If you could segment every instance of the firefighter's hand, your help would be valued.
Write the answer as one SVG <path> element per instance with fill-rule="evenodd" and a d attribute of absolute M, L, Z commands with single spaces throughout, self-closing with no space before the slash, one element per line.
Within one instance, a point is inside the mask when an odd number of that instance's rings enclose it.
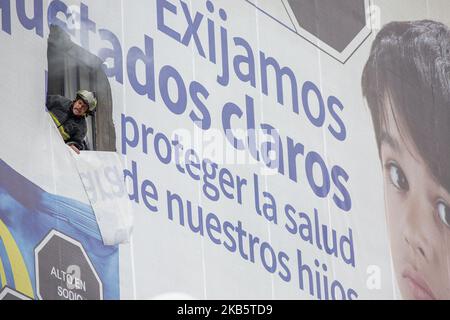
<path fill-rule="evenodd" d="M 74 145 L 72 144 L 68 146 L 78 154 L 80 154 L 80 150 Z"/>

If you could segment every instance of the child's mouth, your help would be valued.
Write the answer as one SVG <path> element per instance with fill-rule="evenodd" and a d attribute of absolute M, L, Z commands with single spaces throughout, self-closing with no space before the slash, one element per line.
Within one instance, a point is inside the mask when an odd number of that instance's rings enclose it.
<path fill-rule="evenodd" d="M 434 296 L 432 291 L 429 287 L 426 282 L 420 274 L 411 268 L 406 268 L 402 273 L 402 278 L 404 278 L 409 286 L 410 292 L 414 298 L 414 299 L 419 300 L 436 300 L 435 296 Z"/>

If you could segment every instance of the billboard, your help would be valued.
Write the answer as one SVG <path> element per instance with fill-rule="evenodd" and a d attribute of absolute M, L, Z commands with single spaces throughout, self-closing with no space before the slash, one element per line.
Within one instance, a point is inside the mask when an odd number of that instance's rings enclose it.
<path fill-rule="evenodd" d="M 127 1 L 1 1 L 0 66 L 4 75 L 0 88 L 9 117 L 0 119 L 2 205 L 0 211 L 3 244 L 13 239 L 16 249 L 6 249 L 0 265 L 1 286 L 30 298 L 149 299 L 181 297 L 204 299 L 444 299 L 449 296 L 447 250 L 450 200 L 446 167 L 449 149 L 443 139 L 448 131 L 449 79 L 449 4 L 444 1 L 388 1 L 367 0 L 317 1 L 259 0 L 209 1 L 157 0 Z M 84 151 L 78 156 L 66 147 L 45 108 L 48 75 L 47 40 L 51 24 L 59 26 L 77 46 L 99 58 L 110 85 L 117 153 L 109 156 Z M 74 261 L 52 267 L 47 257 L 65 257 Z M 29 218 L 54 209 L 59 217 Z M 26 285 L 18 287 L 15 274 L 27 275 Z M 121 218 L 120 213 L 130 206 L 134 219 Z M 20 251 L 23 264 L 10 257 Z M 24 73 L 30 85 L 21 86 Z"/>

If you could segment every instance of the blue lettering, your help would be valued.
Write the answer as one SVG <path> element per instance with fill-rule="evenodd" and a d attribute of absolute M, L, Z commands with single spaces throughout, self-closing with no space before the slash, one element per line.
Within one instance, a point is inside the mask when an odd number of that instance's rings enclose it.
<path fill-rule="evenodd" d="M 149 201 L 148 198 L 149 198 L 154 201 L 158 201 L 158 195 L 157 190 L 154 184 L 149 180 L 144 180 L 141 187 L 142 198 L 145 205 L 149 210 L 153 212 L 157 212 L 158 208 Z M 147 192 L 148 186 L 150 189 L 150 193 L 148 190 Z"/>
<path fill-rule="evenodd" d="M 25 4 L 25 0 L 19 0 L 16 2 L 17 8 L 17 13 L 19 20 L 24 27 L 29 30 L 35 29 L 37 35 L 43 38 L 43 4 L 42 0 L 34 0 L 34 13 L 32 18 L 29 18 L 26 14 Z"/>
<path fill-rule="evenodd" d="M 214 231 L 220 234 L 221 232 L 221 227 L 220 222 L 217 216 L 212 213 L 209 213 L 206 218 L 206 229 L 210 239 L 214 243 L 218 245 L 222 244 L 221 243 L 221 240 L 213 235 L 212 231 Z"/>
<path fill-rule="evenodd" d="M 349 177 L 345 170 L 342 168 L 338 166 L 334 166 L 332 169 L 331 174 L 332 180 L 334 184 L 341 193 L 343 197 L 344 198 L 339 198 L 338 196 L 334 195 L 333 194 L 333 199 L 336 205 L 341 209 L 345 211 L 350 211 L 351 207 L 352 207 L 352 203 L 350 195 L 347 189 L 342 183 L 339 178 L 342 177 L 346 183 L 348 181 Z"/>
<path fill-rule="evenodd" d="M 187 4 L 181 1 L 181 5 L 188 25 L 184 35 L 181 41 L 185 46 L 189 46 L 191 38 L 193 38 L 198 52 L 202 57 L 206 57 L 198 35 L 198 30 L 201 22 L 204 16 L 198 12 L 197 12 L 193 21 Z"/>
<path fill-rule="evenodd" d="M 125 155 L 127 154 L 127 146 L 134 148 L 138 145 L 139 137 L 138 127 L 136 121 L 130 116 L 126 116 L 123 114 L 121 114 L 121 124 L 122 146 L 122 154 Z M 127 136 L 127 124 L 131 124 L 132 127 L 133 137 L 131 141 Z"/>
<path fill-rule="evenodd" d="M 204 102 L 200 101 L 199 94 L 206 100 L 208 98 L 209 94 L 208 90 L 201 84 L 198 82 L 194 81 L 190 84 L 189 89 L 191 98 L 194 104 L 201 113 L 203 115 L 200 117 L 192 110 L 189 115 L 192 120 L 198 127 L 204 130 L 208 130 L 211 126 L 211 117 L 209 112 Z"/>
<path fill-rule="evenodd" d="M 124 170 L 124 180 L 126 185 L 126 183 L 127 177 L 131 179 L 132 183 L 132 190 L 130 195 L 129 193 L 129 199 L 132 201 L 136 201 L 134 202 L 139 203 L 138 185 L 137 174 L 137 165 L 135 161 L 132 161 L 132 172 L 127 169 Z"/>
<path fill-rule="evenodd" d="M 224 104 L 222 112 L 222 126 L 226 137 L 229 142 L 238 150 L 242 150 L 245 148 L 242 140 L 235 137 L 231 128 L 231 119 L 232 115 L 236 115 L 239 118 L 241 118 L 243 114 L 242 110 L 235 104 L 231 102 Z"/>
<path fill-rule="evenodd" d="M 11 15 L 10 0 L 0 0 L 0 8 L 2 12 L 1 15 L 2 22 L 1 26 L 3 31 L 11 35 Z"/>
<path fill-rule="evenodd" d="M 68 28 L 67 23 L 57 18 L 58 13 L 63 13 L 67 19 L 68 12 L 68 8 L 66 4 L 59 0 L 54 0 L 49 4 L 47 15 L 48 25 L 52 25 L 52 24 L 60 27 L 66 32 L 72 35 L 73 36 L 75 36 L 75 30 L 70 28 Z"/>
<path fill-rule="evenodd" d="M 256 87 L 255 63 L 254 59 L 254 55 L 251 47 L 245 39 L 239 37 L 235 37 L 234 42 L 236 46 L 240 46 L 244 48 L 246 52 L 246 55 L 236 55 L 233 61 L 234 69 L 237 76 L 241 81 L 246 82 L 250 82 L 251 86 Z M 248 72 L 246 73 L 241 70 L 241 65 L 243 64 L 247 66 Z"/>
<path fill-rule="evenodd" d="M 122 49 L 120 41 L 114 33 L 106 29 L 99 29 L 99 35 L 102 40 L 106 40 L 110 42 L 112 46 L 112 49 L 106 48 L 101 48 L 98 54 L 99 58 L 105 62 L 111 58 L 112 60 L 112 66 L 108 68 L 106 64 L 103 64 L 102 66 L 105 73 L 108 77 L 115 77 L 116 81 L 123 85 L 123 72 L 122 68 L 123 62 Z"/>
<path fill-rule="evenodd" d="M 89 13 L 88 8 L 89 7 L 82 3 L 80 5 L 80 24 L 81 22 L 80 31 L 80 38 L 81 45 L 82 47 L 89 51 L 89 32 L 91 32 L 95 33 L 96 31 L 96 25 L 93 21 L 89 19 Z"/>
<path fill-rule="evenodd" d="M 159 87 L 161 92 L 161 96 L 165 104 L 171 112 L 178 115 L 183 113 L 186 109 L 187 105 L 187 96 L 186 87 L 183 80 L 181 76 L 176 69 L 166 64 L 161 70 L 159 76 Z M 172 101 L 169 94 L 169 79 L 174 79 L 177 89 L 177 101 Z"/>
<path fill-rule="evenodd" d="M 220 196 L 218 188 L 212 183 L 209 181 L 215 179 L 217 174 L 218 165 L 215 163 L 207 159 L 205 159 L 202 163 L 202 167 L 204 175 L 203 176 L 203 191 L 206 197 L 212 201 L 218 201 Z"/>
<path fill-rule="evenodd" d="M 129 49 L 127 56 L 127 69 L 129 81 L 135 92 L 141 95 L 147 95 L 150 100 L 155 101 L 155 81 L 154 58 L 154 54 L 153 39 L 145 35 L 145 53 L 139 47 L 133 47 Z M 143 62 L 145 66 L 145 82 L 146 83 L 142 84 L 138 81 L 136 72 L 137 62 L 139 61 Z"/>
<path fill-rule="evenodd" d="M 304 148 L 303 144 L 299 143 L 294 144 L 293 138 L 287 137 L 288 158 L 289 168 L 289 177 L 292 181 L 297 182 L 297 156 L 299 155 L 303 155 L 304 153 Z"/>
<path fill-rule="evenodd" d="M 158 158 L 162 163 L 166 164 L 170 163 L 172 153 L 171 144 L 169 140 L 165 135 L 161 133 L 157 133 L 155 136 L 154 143 L 154 147 Z M 163 141 L 165 145 L 166 150 L 166 154 L 167 155 L 163 156 L 160 149 L 160 142 Z"/>
<path fill-rule="evenodd" d="M 318 153 L 314 152 L 309 152 L 306 157 L 305 164 L 306 162 L 306 173 L 308 181 L 311 187 L 314 192 L 318 197 L 323 198 L 327 196 L 330 190 L 330 180 L 328 171 L 325 163 L 322 158 Z M 313 172 L 314 164 L 318 164 L 319 165 L 322 178 L 322 184 L 320 187 L 316 184 Z"/>
<path fill-rule="evenodd" d="M 333 97 L 335 96 L 330 96 L 327 101 L 328 109 L 331 115 L 338 125 L 339 126 L 339 130 L 334 129 L 330 124 L 328 128 L 331 133 L 336 139 L 340 141 L 344 141 L 346 138 L 346 129 L 344 123 L 337 113 L 334 107 L 334 106 L 338 107 L 341 111 L 345 108 L 344 107 L 337 97 Z"/>
<path fill-rule="evenodd" d="M 302 99 L 304 110 L 308 118 L 313 125 L 320 128 L 323 124 L 325 119 L 325 111 L 324 102 L 320 91 L 315 84 L 309 81 L 306 81 L 303 86 L 302 91 Z M 310 90 L 314 92 L 317 98 L 319 105 L 319 113 L 316 119 L 311 112 L 310 107 L 309 98 L 309 94 Z"/>
<path fill-rule="evenodd" d="M 298 90 L 297 81 L 294 73 L 289 67 L 285 67 L 281 68 L 277 60 L 271 57 L 266 57 L 264 53 L 260 51 L 262 92 L 267 96 L 268 94 L 268 68 L 270 65 L 274 69 L 276 78 L 277 98 L 277 102 L 282 105 L 284 105 L 283 86 L 283 77 L 286 76 L 289 78 L 291 85 L 292 101 L 292 105 L 293 111 L 297 114 L 299 114 L 298 97 Z"/>
<path fill-rule="evenodd" d="M 260 247 L 260 249 L 261 261 L 264 267 L 268 272 L 273 273 L 276 271 L 277 267 L 276 257 L 272 247 L 267 242 L 263 242 Z M 265 251 L 269 251 L 271 263 L 271 266 L 266 260 L 266 256 Z"/>
<path fill-rule="evenodd" d="M 157 26 L 158 30 L 164 33 L 175 40 L 179 42 L 180 42 L 180 34 L 166 25 L 165 22 L 164 15 L 164 11 L 166 10 L 175 14 L 177 13 L 177 9 L 176 6 L 169 2 L 165 0 L 157 0 Z"/>
<path fill-rule="evenodd" d="M 225 248 L 229 251 L 233 253 L 236 251 L 237 247 L 236 242 L 233 236 L 230 232 L 231 231 L 229 230 L 234 231 L 234 227 L 230 222 L 226 221 L 225 221 L 223 225 L 223 228 L 225 236 L 230 240 L 231 244 L 228 244 L 225 240 L 224 243 L 223 242 Z"/>

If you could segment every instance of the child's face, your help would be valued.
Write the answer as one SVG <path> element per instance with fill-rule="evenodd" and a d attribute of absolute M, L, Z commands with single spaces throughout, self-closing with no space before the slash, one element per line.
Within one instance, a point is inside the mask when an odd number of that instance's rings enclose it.
<path fill-rule="evenodd" d="M 392 254 L 396 276 L 403 299 L 450 299 L 450 294 L 450 201 L 450 195 L 433 177 L 426 164 L 418 152 L 406 128 L 401 122 L 400 115 L 395 118 L 390 110 L 387 123 L 381 142 L 381 155 L 384 177 L 386 213 L 391 243 Z"/>

